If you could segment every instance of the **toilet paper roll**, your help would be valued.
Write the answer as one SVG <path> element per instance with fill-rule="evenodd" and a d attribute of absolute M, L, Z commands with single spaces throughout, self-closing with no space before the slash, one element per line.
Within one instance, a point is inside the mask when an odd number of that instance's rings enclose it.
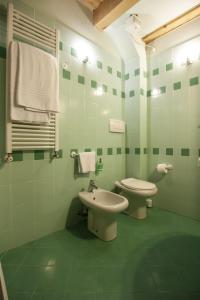
<path fill-rule="evenodd" d="M 168 165 L 164 163 L 162 164 L 158 164 L 156 170 L 157 168 L 157 172 L 161 174 L 167 174 L 169 169 L 168 170 Z"/>

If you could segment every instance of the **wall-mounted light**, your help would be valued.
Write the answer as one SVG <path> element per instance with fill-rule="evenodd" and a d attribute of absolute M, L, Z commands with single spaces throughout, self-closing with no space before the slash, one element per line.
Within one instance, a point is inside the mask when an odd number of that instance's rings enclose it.
<path fill-rule="evenodd" d="M 197 60 L 198 60 L 199 54 L 200 44 L 195 41 L 189 41 L 179 46 L 175 54 L 175 59 L 178 65 L 187 66 L 191 65 L 193 63 Z"/>
<path fill-rule="evenodd" d="M 86 64 L 89 60 L 88 56 L 84 56 L 86 57 L 81 61 Z"/>
<path fill-rule="evenodd" d="M 154 88 L 151 93 L 151 96 L 154 97 L 158 97 L 160 94 L 160 89 Z"/>
<path fill-rule="evenodd" d="M 99 87 L 94 91 L 94 95 L 97 96 L 102 96 L 104 92 L 103 89 L 103 87 Z"/>
<path fill-rule="evenodd" d="M 93 47 L 90 42 L 84 39 L 80 38 L 81 39 L 76 39 L 72 44 L 74 49 L 76 50 L 77 56 L 80 61 L 85 64 L 89 62 L 89 63 L 93 63 L 91 62 L 95 61 L 95 55 Z"/>

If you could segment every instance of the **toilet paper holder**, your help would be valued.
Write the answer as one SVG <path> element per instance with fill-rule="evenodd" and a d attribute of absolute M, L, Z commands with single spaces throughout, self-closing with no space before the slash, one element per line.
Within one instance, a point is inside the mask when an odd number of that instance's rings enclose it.
<path fill-rule="evenodd" d="M 160 163 L 162 164 L 157 164 L 156 168 L 157 172 L 162 174 L 166 174 L 169 172 L 167 171 L 173 170 L 173 165 L 168 163 Z"/>

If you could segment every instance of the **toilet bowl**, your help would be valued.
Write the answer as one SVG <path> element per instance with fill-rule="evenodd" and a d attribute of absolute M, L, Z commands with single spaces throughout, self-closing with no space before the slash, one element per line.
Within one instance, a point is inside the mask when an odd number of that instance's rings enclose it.
<path fill-rule="evenodd" d="M 133 217 L 138 219 L 142 219 L 146 218 L 147 215 L 146 198 L 154 196 L 157 192 L 158 190 L 155 184 L 145 181 L 134 178 L 127 178 L 120 181 L 116 181 L 115 184 L 118 188 L 122 189 L 121 190 L 120 194 L 127 198 L 129 202 L 129 206 L 128 207 L 124 212 L 129 215 Z"/>

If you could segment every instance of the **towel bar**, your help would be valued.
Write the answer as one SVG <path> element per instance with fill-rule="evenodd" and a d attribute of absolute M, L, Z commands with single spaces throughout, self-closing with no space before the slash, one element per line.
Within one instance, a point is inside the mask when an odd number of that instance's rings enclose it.
<path fill-rule="evenodd" d="M 70 157 L 73 158 L 75 158 L 79 156 L 79 154 L 77 152 L 73 151 L 70 153 Z"/>
<path fill-rule="evenodd" d="M 50 124 L 35 124 L 12 121 L 10 117 L 10 98 L 9 98 L 10 82 L 9 77 L 10 63 L 8 58 L 6 64 L 6 141 L 5 161 L 12 162 L 12 152 L 19 150 L 54 150 L 55 154 L 54 157 L 57 157 L 57 151 L 59 150 L 58 137 L 59 137 L 58 130 L 58 118 L 57 114 L 51 114 L 50 120 Z M 51 28 L 15 9 L 14 8 L 12 3 L 8 3 L 7 31 L 7 51 L 9 50 L 10 44 L 14 39 L 19 39 L 23 38 L 23 41 L 34 46 L 44 50 L 53 55 L 59 60 L 59 32 L 57 29 Z"/>

